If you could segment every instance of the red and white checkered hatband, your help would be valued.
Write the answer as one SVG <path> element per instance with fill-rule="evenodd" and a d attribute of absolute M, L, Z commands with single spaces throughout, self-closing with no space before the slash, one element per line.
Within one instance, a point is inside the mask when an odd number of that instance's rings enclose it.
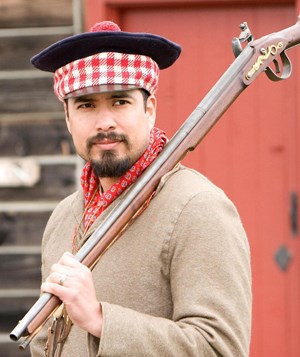
<path fill-rule="evenodd" d="M 156 91 L 158 83 L 159 69 L 157 63 L 147 56 L 131 54 L 126 54 L 114 52 L 103 52 L 81 59 L 77 60 L 62 67 L 57 70 L 54 75 L 54 91 L 57 97 L 62 100 L 69 94 L 78 90 L 90 87 L 113 84 L 124 85 L 131 85 L 138 88 L 143 88 L 152 94 Z"/>

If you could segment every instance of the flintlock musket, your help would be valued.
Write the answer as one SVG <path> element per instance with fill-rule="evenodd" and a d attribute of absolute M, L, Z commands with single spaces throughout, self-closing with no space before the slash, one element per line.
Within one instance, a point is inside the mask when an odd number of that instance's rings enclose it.
<path fill-rule="evenodd" d="M 222 115 L 241 93 L 245 89 L 255 80 L 260 73 L 265 72 L 272 81 L 278 81 L 289 77 L 292 70 L 291 63 L 285 52 L 300 43 L 300 15 L 296 24 L 281 31 L 267 35 L 255 41 L 245 21 L 240 27 L 242 31 L 239 37 L 232 40 L 233 51 L 236 57 L 234 61 L 191 114 L 167 144 L 157 158 L 144 172 L 139 178 L 126 192 L 120 201 L 82 247 L 75 256 L 77 260 L 92 269 L 95 264 L 103 253 L 122 232 L 143 206 L 155 190 L 162 176 L 172 169 L 188 152 L 194 150 Z M 61 303 L 57 297 L 48 293 L 43 293 L 37 301 L 13 330 L 10 334 L 10 338 L 15 341 L 22 337 L 26 337 L 19 348 L 24 349 L 45 323 L 54 313 Z M 275 67 L 275 73 L 270 66 Z"/>

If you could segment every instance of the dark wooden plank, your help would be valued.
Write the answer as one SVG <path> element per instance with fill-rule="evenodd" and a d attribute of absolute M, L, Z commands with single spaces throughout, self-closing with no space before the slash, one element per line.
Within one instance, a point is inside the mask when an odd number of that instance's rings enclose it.
<path fill-rule="evenodd" d="M 56 36 L 35 36 L 13 37 L 7 37 L 1 38 L 0 45 L 0 51 L 1 55 L 0 60 L 0 70 L 11 70 L 32 69 L 34 68 L 30 62 L 30 58 L 45 48 L 57 41 L 67 36 L 64 35 L 58 35 Z"/>
<path fill-rule="evenodd" d="M 38 297 L 28 297 L 16 298 L 12 297 L 8 298 L 0 298 L 0 332 L 2 333 L 8 331 L 10 332 L 15 326 L 19 320 L 23 317 L 32 306 L 38 298 Z M 7 356 L 1 354 L 1 356 Z M 0 351 L 2 351 L 1 346 Z M 14 288 L 18 288 L 17 286 Z"/>
<path fill-rule="evenodd" d="M 14 245 L 29 246 L 33 245 L 40 246 L 44 229 L 47 222 L 51 213 L 52 212 L 17 212 L 11 213 L 7 212 L 0 212 L 0 246 L 10 246 Z"/>
<path fill-rule="evenodd" d="M 0 5 L 0 24 L 1 28 L 35 27 L 44 26 L 67 26 L 72 25 L 72 0 L 32 0 L 28 1 L 20 0 L 1 0 Z"/>
<path fill-rule="evenodd" d="M 38 296 L 37 297 L 7 298 L 0 298 L 0 333 L 4 334 L 8 337 L 10 333 L 17 324 L 25 315 L 37 300 Z M 0 344 L 0 356 L 11 357 L 30 357 L 30 349 L 28 348 L 24 351 L 20 352 L 18 347 L 21 341 L 17 342 L 9 341 Z"/>
<path fill-rule="evenodd" d="M 52 200 L 54 201 L 59 200 L 65 197 L 69 194 L 75 191 L 76 187 L 75 178 L 75 165 L 67 165 L 65 164 L 61 165 L 57 165 L 41 166 L 41 179 L 34 187 L 28 187 L 0 188 L 0 200 L 12 202 L 17 201 L 31 201 Z"/>
<path fill-rule="evenodd" d="M 16 113 L 58 111 L 62 110 L 62 104 L 55 96 L 53 92 L 53 77 L 47 78 L 25 79 L 8 80 L 6 79 L 0 80 L 1 95 L 0 98 L 0 113 Z"/>
<path fill-rule="evenodd" d="M 69 155 L 75 153 L 73 142 L 71 137 L 68 131 L 64 120 L 43 121 L 41 116 L 41 121 L 27 122 L 0 122 L 0 157 L 13 156 L 52 155 Z"/>
<path fill-rule="evenodd" d="M 40 255 L 35 254 L 29 255 L 15 255 L 12 254 L 8 255 L 1 255 L 0 264 L 0 273 L 1 289 L 39 289 L 41 280 L 41 259 Z"/>
<path fill-rule="evenodd" d="M 24 351 L 21 352 L 18 348 L 19 342 L 18 343 L 14 342 L 8 342 L 0 345 L 0 355 L 4 357 L 30 357 L 30 351 L 29 347 Z M 9 335 L 9 333 L 11 330 L 11 329 L 7 331 Z M 15 326 L 14 324 L 13 328 Z"/>

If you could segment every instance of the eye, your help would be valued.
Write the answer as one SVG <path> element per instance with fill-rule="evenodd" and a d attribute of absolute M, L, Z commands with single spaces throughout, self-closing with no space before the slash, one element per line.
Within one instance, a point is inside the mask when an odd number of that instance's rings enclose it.
<path fill-rule="evenodd" d="M 116 106 L 121 106 L 129 103 L 129 101 L 124 99 L 119 99 L 115 101 L 114 101 L 113 105 Z"/>
<path fill-rule="evenodd" d="M 94 108 L 94 105 L 92 103 L 88 102 L 84 103 L 83 103 L 77 106 L 77 109 L 83 109 Z"/>

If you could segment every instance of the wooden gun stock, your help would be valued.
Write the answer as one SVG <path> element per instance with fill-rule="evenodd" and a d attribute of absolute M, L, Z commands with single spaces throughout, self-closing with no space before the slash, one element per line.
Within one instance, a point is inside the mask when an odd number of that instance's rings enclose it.
<path fill-rule="evenodd" d="M 156 188 L 161 178 L 177 164 L 186 154 L 197 146 L 215 124 L 222 115 L 241 93 L 262 72 L 266 72 L 269 78 L 275 81 L 288 78 L 291 73 L 291 64 L 284 51 L 300 44 L 300 19 L 296 24 L 279 32 L 268 35 L 254 41 L 250 40 L 244 49 L 240 50 L 237 57 L 227 70 L 195 109 L 171 139 L 157 158 L 131 187 L 127 190 L 119 204 L 113 209 L 104 221 L 76 254 L 75 258 L 90 268 L 94 265 L 102 254 L 138 212 Z M 61 303 L 58 298 L 48 293 L 44 293 L 33 306 L 10 334 L 10 338 L 16 342 L 21 337 L 28 336 L 22 346 L 26 347 L 37 332 L 54 312 Z M 269 67 L 273 61 L 278 71 L 275 72 Z M 282 61 L 283 71 L 278 70 L 278 60 Z"/>

